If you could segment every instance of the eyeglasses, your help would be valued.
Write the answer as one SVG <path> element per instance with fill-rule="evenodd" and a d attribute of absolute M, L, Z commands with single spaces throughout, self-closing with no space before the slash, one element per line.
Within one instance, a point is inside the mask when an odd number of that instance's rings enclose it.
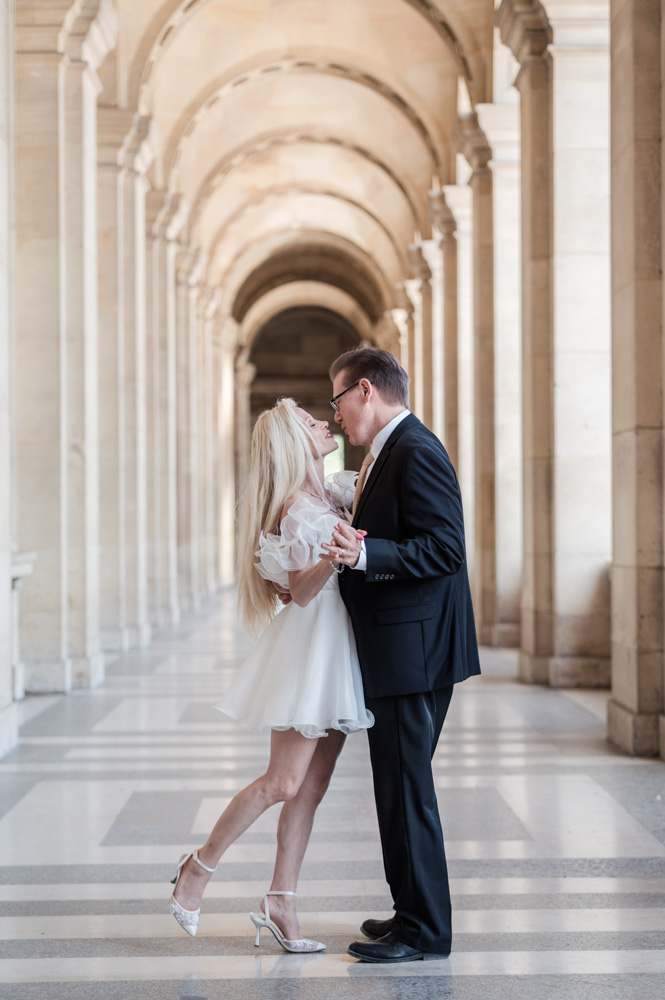
<path fill-rule="evenodd" d="M 358 381 L 334 397 L 330 400 L 330 404 L 335 412 L 339 412 L 339 406 L 337 401 L 346 393 L 357 387 L 361 383 Z"/>

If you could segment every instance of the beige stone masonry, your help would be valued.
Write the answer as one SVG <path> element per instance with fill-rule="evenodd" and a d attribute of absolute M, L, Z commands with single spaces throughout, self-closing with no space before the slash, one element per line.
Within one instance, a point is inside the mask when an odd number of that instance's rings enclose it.
<path fill-rule="evenodd" d="M 458 466 L 459 407 L 458 392 L 458 254 L 455 219 L 442 191 L 431 191 L 429 199 L 430 214 L 434 230 L 438 233 L 438 243 L 441 255 L 441 279 L 443 286 L 442 304 L 443 322 L 443 346 L 442 353 L 443 375 L 443 427 L 442 438 L 454 467 Z"/>
<path fill-rule="evenodd" d="M 432 274 L 420 244 L 413 243 L 409 247 L 409 260 L 414 277 L 405 283 L 405 288 L 413 305 L 413 349 L 410 353 L 410 360 L 413 366 L 410 375 L 413 381 L 413 411 L 431 430 L 433 425 L 432 346 L 432 297 L 431 280 Z"/>

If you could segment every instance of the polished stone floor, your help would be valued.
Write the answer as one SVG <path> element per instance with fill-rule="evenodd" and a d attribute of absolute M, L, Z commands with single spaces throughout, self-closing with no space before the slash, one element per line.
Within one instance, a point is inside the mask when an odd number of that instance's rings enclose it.
<path fill-rule="evenodd" d="M 345 951 L 365 916 L 387 916 L 391 904 L 383 878 L 364 734 L 349 738 L 330 790 L 320 810 L 303 872 L 299 902 L 304 934 L 325 940 L 328 952 L 309 956 L 285 955 L 268 935 L 256 950 L 248 910 L 255 908 L 271 876 L 277 809 L 267 814 L 227 854 L 205 898 L 199 935 L 189 939 L 168 913 L 169 884 L 179 853 L 200 843 L 228 798 L 259 773 L 267 757 L 267 737 L 246 732 L 211 709 L 249 647 L 235 621 L 234 597 L 229 593 L 187 618 L 179 628 L 159 633 L 151 649 L 110 660 L 104 687 L 63 697 L 28 698 L 22 705 L 21 746 L 0 764 L 0 997 L 15 1000 L 246 1000 L 324 1000 L 341 997 L 362 1000 L 537 998 L 654 998 L 665 998 L 665 763 L 633 760 L 612 750 L 604 740 L 604 692 L 556 692 L 516 683 L 514 654 L 484 650 L 485 675 L 458 687 L 434 762 L 450 865 L 454 908 L 454 950 L 451 960 L 391 966 L 357 964 Z"/>

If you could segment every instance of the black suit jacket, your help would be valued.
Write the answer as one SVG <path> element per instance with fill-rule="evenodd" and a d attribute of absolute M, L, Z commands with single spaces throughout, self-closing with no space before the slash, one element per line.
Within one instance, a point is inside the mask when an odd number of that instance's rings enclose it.
<path fill-rule="evenodd" d="M 462 504 L 457 477 L 443 444 L 412 413 L 396 427 L 371 468 L 352 524 L 366 530 L 367 572 L 347 568 L 340 574 L 340 591 L 352 621 L 366 694 L 371 698 L 431 691 L 481 673 L 466 561 Z"/>

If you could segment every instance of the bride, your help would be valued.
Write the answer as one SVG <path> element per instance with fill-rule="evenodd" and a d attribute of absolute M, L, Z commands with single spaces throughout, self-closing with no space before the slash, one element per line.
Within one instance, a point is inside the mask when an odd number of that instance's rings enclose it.
<path fill-rule="evenodd" d="M 291 399 L 280 399 L 273 408 L 260 414 L 253 431 L 249 473 L 240 519 L 239 544 L 239 603 L 242 619 L 251 632 L 263 634 L 218 708 L 253 730 L 271 729 L 270 759 L 266 772 L 237 794 L 222 813 L 203 847 L 180 858 L 170 909 L 177 922 L 192 936 L 198 931 L 201 894 L 227 848 L 270 806 L 283 801 L 278 825 L 276 862 L 271 886 L 261 905 L 261 913 L 251 913 L 258 946 L 261 928 L 268 928 L 287 952 L 323 951 L 323 943 L 302 938 L 295 904 L 296 886 L 317 807 L 325 794 L 347 734 L 372 726 L 374 719 L 365 706 L 353 632 L 339 592 L 335 563 L 322 558 L 321 544 L 330 542 L 345 511 L 338 491 L 335 499 L 325 490 L 323 457 L 338 447 L 326 421 L 317 421 Z M 277 588 L 289 591 L 292 601 L 278 614 Z"/>

